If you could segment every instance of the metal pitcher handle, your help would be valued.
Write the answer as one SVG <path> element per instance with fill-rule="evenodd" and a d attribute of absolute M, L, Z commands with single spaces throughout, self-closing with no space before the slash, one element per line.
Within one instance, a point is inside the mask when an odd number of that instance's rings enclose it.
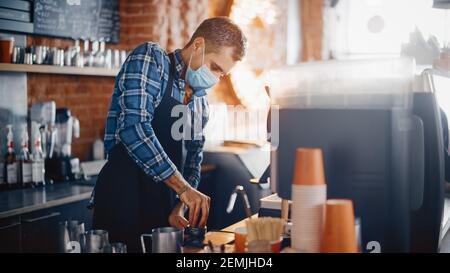
<path fill-rule="evenodd" d="M 69 253 L 81 253 L 81 246 L 80 242 L 76 241 L 69 241 L 66 245 L 66 251 Z"/>
<path fill-rule="evenodd" d="M 144 237 L 150 237 L 152 240 L 152 234 L 143 234 L 141 236 L 140 235 L 141 245 L 143 253 L 146 253 L 146 249 L 144 239 Z"/>
<path fill-rule="evenodd" d="M 86 232 L 82 233 L 81 233 L 79 237 L 80 246 L 81 250 L 81 254 L 82 253 L 88 252 L 86 250 Z"/>

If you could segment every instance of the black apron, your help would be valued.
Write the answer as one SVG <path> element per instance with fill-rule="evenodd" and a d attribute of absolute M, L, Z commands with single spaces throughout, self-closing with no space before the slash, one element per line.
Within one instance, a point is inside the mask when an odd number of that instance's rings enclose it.
<path fill-rule="evenodd" d="M 128 252 L 141 252 L 139 238 L 141 234 L 150 233 L 153 228 L 169 226 L 168 217 L 171 211 L 176 204 L 176 193 L 163 182 L 156 182 L 143 171 L 135 162 L 122 144 L 118 143 L 110 152 L 108 160 L 99 174 L 94 195 L 95 202 L 93 220 L 93 229 L 104 229 L 108 231 L 110 242 L 122 242 L 127 244 Z M 183 104 L 171 97 L 175 71 L 175 62 L 173 53 L 169 55 L 170 59 L 169 80 L 161 102 L 155 110 L 152 125 L 155 134 L 164 150 L 180 172 L 182 172 L 185 158 L 182 140 L 176 141 L 171 136 L 171 127 L 178 117 L 171 117 L 171 111 L 174 106 Z"/>

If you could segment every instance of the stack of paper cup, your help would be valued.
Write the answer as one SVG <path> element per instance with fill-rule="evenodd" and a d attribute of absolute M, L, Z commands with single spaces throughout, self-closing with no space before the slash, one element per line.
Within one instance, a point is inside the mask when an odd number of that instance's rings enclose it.
<path fill-rule="evenodd" d="M 313 149 L 299 148 L 296 152 L 296 158 L 292 189 L 292 204 L 291 219 L 293 224 L 291 234 L 291 244 L 293 248 L 300 252 L 311 253 L 315 253 L 320 252 L 323 227 L 325 203 L 326 203 L 326 189 L 322 149 Z"/>

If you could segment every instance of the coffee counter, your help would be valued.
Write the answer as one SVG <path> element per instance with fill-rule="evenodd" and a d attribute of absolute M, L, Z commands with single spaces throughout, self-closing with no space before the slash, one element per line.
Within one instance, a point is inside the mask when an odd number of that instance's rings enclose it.
<path fill-rule="evenodd" d="M 95 183 L 95 179 L 87 181 L 73 182 L 63 182 L 51 184 L 44 187 L 12 190 L 0 192 L 0 219 L 12 216 L 18 215 L 52 207 L 89 199 Z M 202 176 L 207 177 L 208 174 L 215 171 L 215 165 L 206 164 L 201 167 Z"/>
<path fill-rule="evenodd" d="M 234 245 L 230 244 L 234 241 L 234 230 L 238 227 L 246 227 L 245 221 L 248 219 L 244 219 L 227 227 L 219 231 L 211 231 L 206 234 L 204 242 L 206 245 L 210 241 L 216 246 L 224 244 L 226 246 L 225 251 L 226 253 L 230 253 L 234 252 Z M 186 248 L 185 246 L 184 251 L 186 253 L 205 253 L 204 249 L 192 248 Z M 251 217 L 256 218 L 259 216 L 256 214 Z"/>
<path fill-rule="evenodd" d="M 87 207 L 93 188 L 93 183 L 83 182 L 78 183 L 72 182 L 66 182 L 62 183 L 57 183 L 38 188 L 23 189 L 0 192 L 0 243 L 0 252 L 15 253 L 31 252 L 32 253 L 54 253 L 58 248 L 58 237 L 54 235 L 58 233 L 58 223 L 62 221 L 71 220 L 77 220 L 85 223 L 86 228 L 90 230 L 92 223 L 92 213 Z"/>
<path fill-rule="evenodd" d="M 70 182 L 66 182 L 62 183 L 57 183 L 39 188 L 34 188 L 15 190 L 0 192 L 0 219 L 44 209 L 84 200 L 88 200 L 90 198 L 93 187 L 92 185 L 84 184 L 83 185 Z"/>

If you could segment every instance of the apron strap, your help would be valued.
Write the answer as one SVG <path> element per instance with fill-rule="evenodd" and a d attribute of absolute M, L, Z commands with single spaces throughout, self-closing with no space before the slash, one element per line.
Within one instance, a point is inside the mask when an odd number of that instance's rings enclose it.
<path fill-rule="evenodd" d="M 174 53 L 171 53 L 168 55 L 170 60 L 169 69 L 169 76 L 168 81 L 163 98 L 167 96 L 171 97 L 172 95 L 173 84 L 175 71 L 175 60 Z"/>

